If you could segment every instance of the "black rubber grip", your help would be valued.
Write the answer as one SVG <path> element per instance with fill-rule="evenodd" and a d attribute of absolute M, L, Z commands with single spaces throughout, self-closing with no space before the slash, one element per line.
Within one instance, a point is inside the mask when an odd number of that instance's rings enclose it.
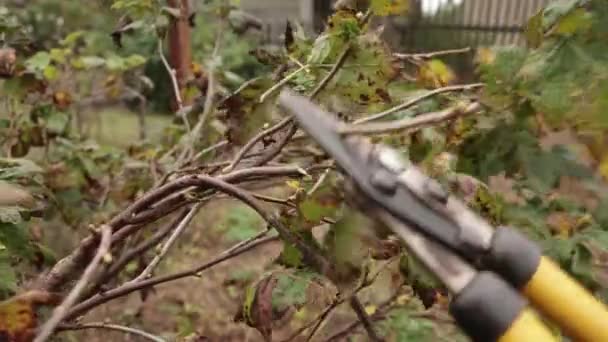
<path fill-rule="evenodd" d="M 459 293 L 455 297 L 451 303 L 449 310 L 461 329 L 474 341 L 485 342 L 497 341 L 509 328 L 527 304 L 526 300 L 514 289 L 510 285 L 493 273 L 484 271 L 477 274 L 475 278 Z"/>
<path fill-rule="evenodd" d="M 490 252 L 486 260 L 486 262 L 491 270 L 497 273 L 518 290 L 527 284 L 538 268 L 542 255 L 540 248 L 533 242 L 527 238 L 521 233 L 513 229 L 506 227 L 499 227 L 495 232 L 492 241 Z"/>

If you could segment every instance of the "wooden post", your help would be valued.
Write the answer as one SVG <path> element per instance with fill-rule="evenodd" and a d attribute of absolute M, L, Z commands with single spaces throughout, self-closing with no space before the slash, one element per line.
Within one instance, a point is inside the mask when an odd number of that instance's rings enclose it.
<path fill-rule="evenodd" d="M 191 12 L 189 0 L 168 0 L 169 7 L 180 8 L 180 17 L 173 20 L 170 25 L 168 38 L 169 40 L 169 53 L 171 66 L 175 71 L 179 90 L 184 103 L 181 105 L 189 105 L 190 100 L 184 97 L 185 93 L 186 82 L 190 76 L 191 56 L 191 31 L 188 19 Z M 171 107 L 174 111 L 178 110 L 179 106 L 176 98 L 174 96 Z"/>

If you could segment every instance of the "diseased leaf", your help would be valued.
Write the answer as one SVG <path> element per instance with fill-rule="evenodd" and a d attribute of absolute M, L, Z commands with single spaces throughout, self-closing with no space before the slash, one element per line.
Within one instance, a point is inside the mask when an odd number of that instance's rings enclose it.
<path fill-rule="evenodd" d="M 314 293 L 320 297 L 319 293 L 328 292 L 329 289 L 325 289 L 323 283 L 317 274 L 303 271 L 295 272 L 287 270 L 283 270 L 265 275 L 259 280 L 246 289 L 246 293 L 245 300 L 243 304 L 243 313 L 236 318 L 243 318 L 248 325 L 257 329 L 266 341 L 270 341 L 272 337 L 273 322 L 283 319 L 288 312 L 299 309 L 310 301 L 319 301 L 323 298 L 309 298 L 311 293 Z M 312 288 L 320 288 L 322 292 L 316 291 L 311 291 Z"/>
<path fill-rule="evenodd" d="M 276 97 L 276 93 L 269 97 L 262 103 L 259 102 L 260 96 L 274 84 L 270 78 L 263 77 L 249 81 L 228 97 L 220 104 L 219 109 L 224 112 L 222 118 L 228 128 L 226 134 L 229 141 L 235 144 L 240 145 L 245 143 L 258 132 L 266 124 L 270 123 L 273 108 L 272 104 Z"/>
<path fill-rule="evenodd" d="M 418 79 L 421 84 L 426 87 L 436 88 L 446 86 L 453 82 L 456 76 L 449 66 L 440 60 L 436 59 L 431 60 L 426 62 L 420 67 L 418 75 Z"/>
<path fill-rule="evenodd" d="M 27 342 L 33 340 L 36 334 L 37 320 L 35 311 L 35 307 L 39 305 L 52 305 L 58 303 L 60 296 L 40 291 L 30 291 L 9 299 L 0 303 L 0 335 L 8 341 L 15 342 Z"/>

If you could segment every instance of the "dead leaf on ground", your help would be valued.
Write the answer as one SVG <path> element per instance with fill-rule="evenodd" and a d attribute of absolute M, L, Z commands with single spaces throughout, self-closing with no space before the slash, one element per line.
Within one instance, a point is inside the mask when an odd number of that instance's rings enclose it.
<path fill-rule="evenodd" d="M 562 176 L 557 189 L 549 196 L 549 199 L 562 198 L 569 200 L 584 206 L 587 210 L 592 212 L 596 209 L 600 202 L 595 193 L 586 187 L 581 181 L 569 176 Z"/>
<path fill-rule="evenodd" d="M 540 145 L 544 150 L 549 151 L 556 146 L 563 146 L 570 151 L 576 156 L 579 163 L 587 167 L 593 167 L 597 162 L 587 146 L 581 142 L 573 131 L 569 129 L 549 133 L 539 140 Z"/>
<path fill-rule="evenodd" d="M 568 238 L 575 231 L 578 226 L 578 220 L 573 216 L 568 213 L 564 212 L 554 212 L 547 216 L 546 222 L 550 229 L 557 235 L 563 238 Z"/>
<path fill-rule="evenodd" d="M 498 194 L 508 203 L 520 205 L 524 205 L 526 202 L 524 198 L 520 196 L 520 195 L 516 189 L 514 189 L 515 182 L 513 179 L 506 177 L 504 172 L 499 174 L 488 178 L 488 184 L 489 188 L 492 193 Z"/>

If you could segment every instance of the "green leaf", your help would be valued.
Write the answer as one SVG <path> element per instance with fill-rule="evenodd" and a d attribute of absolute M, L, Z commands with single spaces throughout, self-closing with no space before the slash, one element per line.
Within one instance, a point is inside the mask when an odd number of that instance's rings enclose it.
<path fill-rule="evenodd" d="M 390 311 L 386 320 L 381 323 L 382 330 L 386 332 L 386 336 L 387 340 L 396 341 L 436 341 L 447 340 L 445 339 L 441 339 L 435 332 L 438 327 L 433 324 L 431 320 L 411 317 L 411 310 L 407 308 L 397 308 L 397 309 Z"/>
<path fill-rule="evenodd" d="M 53 111 L 45 118 L 46 122 L 46 127 L 49 132 L 60 135 L 64 133 L 67 130 L 70 118 L 68 114 L 64 112 L 60 111 Z"/>
<path fill-rule="evenodd" d="M 582 244 L 578 244 L 574 249 L 574 253 L 572 257 L 572 262 L 571 271 L 576 277 L 580 281 L 586 284 L 593 284 L 597 281 L 594 276 L 593 263 L 593 256 L 591 252 L 586 245 Z"/>
<path fill-rule="evenodd" d="M 570 36 L 577 33 L 584 33 L 590 30 L 592 26 L 592 15 L 582 8 L 580 8 L 571 12 L 567 15 L 560 19 L 555 28 L 554 33 L 559 35 Z"/>
<path fill-rule="evenodd" d="M 291 306 L 299 307 L 303 305 L 307 302 L 307 289 L 313 280 L 316 274 L 305 272 L 297 272 L 295 273 L 276 273 L 275 276 L 277 280 L 277 283 L 272 296 L 272 306 L 280 311 Z"/>
<path fill-rule="evenodd" d="M 28 236 L 27 229 L 21 225 L 8 223 L 4 222 L 0 222 L 0 244 L 4 245 L 9 252 L 28 258 L 32 257 L 32 252 Z"/>
<path fill-rule="evenodd" d="M 106 62 L 104 58 L 96 56 L 83 56 L 73 61 L 72 64 L 75 68 L 80 69 L 90 69 L 98 67 L 104 66 Z"/>
<path fill-rule="evenodd" d="M 50 65 L 51 61 L 51 57 L 49 53 L 45 51 L 38 52 L 27 60 L 25 62 L 26 69 L 31 72 L 38 73 L 42 73 Z"/>
<path fill-rule="evenodd" d="M 146 63 L 146 58 L 142 56 L 137 54 L 133 54 L 126 58 L 125 61 L 126 68 L 129 69 L 133 68 L 138 67 Z"/>
<path fill-rule="evenodd" d="M 579 5 L 580 0 L 559 0 L 557 1 L 553 1 L 546 6 L 543 12 L 543 30 L 546 31 L 551 27 L 562 17 L 567 14 Z"/>
<path fill-rule="evenodd" d="M 58 69 L 54 66 L 52 65 L 48 65 L 45 69 L 44 67 L 43 74 L 44 78 L 50 81 L 57 79 L 59 73 Z"/>
<path fill-rule="evenodd" d="M 528 45 L 529 46 L 534 48 L 538 47 L 542 43 L 544 35 L 543 26 L 542 27 L 543 19 L 543 9 L 529 19 L 525 31 L 525 35 Z"/>
<path fill-rule="evenodd" d="M 86 31 L 80 30 L 71 33 L 66 36 L 60 43 L 61 45 L 70 47 L 72 46 L 81 38 L 86 34 Z"/>
<path fill-rule="evenodd" d="M 35 163 L 29 159 L 11 158 L 0 158 L 0 179 L 7 180 L 18 178 L 28 178 L 30 179 L 44 172 L 44 170 Z"/>
<path fill-rule="evenodd" d="M 332 51 L 332 36 L 328 34 L 322 34 L 315 40 L 314 44 L 307 61 L 308 64 L 320 64 L 324 62 L 329 56 Z"/>
<path fill-rule="evenodd" d="M 259 233 L 262 225 L 262 221 L 257 213 L 246 205 L 239 205 L 231 208 L 227 214 L 224 222 L 218 226 L 222 230 L 224 238 L 229 241 L 241 241 L 252 237 Z"/>
<path fill-rule="evenodd" d="M 0 249 L 0 293 L 4 295 L 17 291 L 17 276 L 13 268 L 10 263 L 10 260 L 6 252 Z"/>
<path fill-rule="evenodd" d="M 286 266 L 292 268 L 298 268 L 302 266 L 303 262 L 303 257 L 302 252 L 293 245 L 288 243 L 284 243 L 283 249 L 279 257 L 279 263 Z"/>

